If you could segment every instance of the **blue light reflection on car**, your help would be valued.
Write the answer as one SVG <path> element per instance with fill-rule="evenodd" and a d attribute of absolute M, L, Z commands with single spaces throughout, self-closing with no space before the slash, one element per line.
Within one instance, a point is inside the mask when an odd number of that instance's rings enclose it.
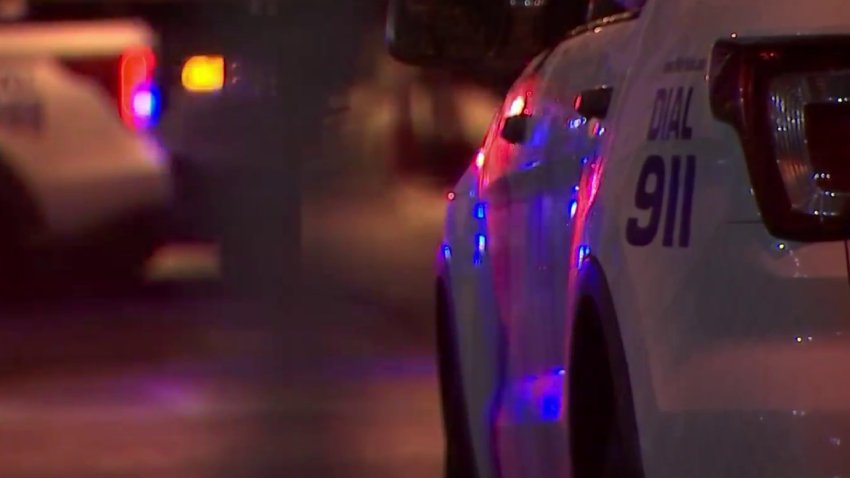
<path fill-rule="evenodd" d="M 480 203 L 476 205 L 475 210 L 475 218 L 479 220 L 484 220 L 486 217 L 486 206 L 484 203 Z"/>
<path fill-rule="evenodd" d="M 545 422 L 558 422 L 564 418 L 565 398 L 565 389 L 566 371 L 561 367 L 555 367 L 545 372 L 525 377 L 518 381 L 513 388 L 511 395 L 510 420 L 514 423 Z"/>
<path fill-rule="evenodd" d="M 589 245 L 583 244 L 578 247 L 578 267 L 581 268 L 586 258 L 591 254 L 591 250 Z"/>

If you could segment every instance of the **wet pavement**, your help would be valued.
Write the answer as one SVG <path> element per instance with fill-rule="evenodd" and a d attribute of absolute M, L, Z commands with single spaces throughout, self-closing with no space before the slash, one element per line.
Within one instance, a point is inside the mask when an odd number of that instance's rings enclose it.
<path fill-rule="evenodd" d="M 0 476 L 5 478 L 80 477 L 415 477 L 438 477 L 442 466 L 442 443 L 428 301 L 410 295 L 391 301 L 380 277 L 370 279 L 371 286 L 354 290 L 338 285 L 352 279 L 359 267 L 350 263 L 346 273 L 327 270 L 308 281 L 298 301 L 269 312 L 265 307 L 225 295 L 213 280 L 195 278 L 159 283 L 124 293 L 103 294 L 85 293 L 0 303 Z M 382 275 L 391 278 L 391 268 L 425 271 L 430 260 L 426 249 L 416 264 L 385 264 Z M 322 251 L 334 250 L 333 241 L 325 241 Z M 422 237 L 413 227 L 409 234 Z"/>

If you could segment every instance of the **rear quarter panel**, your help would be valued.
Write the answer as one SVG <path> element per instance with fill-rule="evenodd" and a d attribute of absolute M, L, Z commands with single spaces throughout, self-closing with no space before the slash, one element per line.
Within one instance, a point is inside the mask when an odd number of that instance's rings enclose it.
<path fill-rule="evenodd" d="M 791 419 L 801 410 L 826 414 L 847 410 L 850 399 L 850 373 L 833 361 L 847 352 L 843 331 L 850 308 L 844 246 L 842 242 L 811 244 L 786 243 L 771 237 L 760 221 L 739 141 L 732 128 L 714 120 L 710 112 L 706 76 L 711 48 L 717 38 L 849 32 L 850 18 L 844 2 L 833 0 L 811 2 L 777 1 L 686 0 L 674 2 L 649 2 L 642 15 L 647 26 L 638 55 L 625 87 L 617 96 L 611 146 L 599 196 L 589 216 L 584 236 L 609 278 L 632 378 L 643 454 L 648 476 L 719 476 L 732 469 L 741 475 L 846 472 L 848 462 L 830 456 L 828 437 L 849 431 L 836 418 L 830 426 L 800 423 Z M 640 184 L 640 174 L 652 155 L 661 158 L 667 180 L 662 197 L 653 207 L 660 210 L 659 226 L 646 245 L 629 239 L 629 221 L 645 230 L 652 208 L 639 208 L 638 191 L 656 189 L 657 181 Z M 675 134 L 662 141 L 650 132 L 663 104 L 656 101 L 662 90 L 676 94 L 681 87 L 683 101 Z M 678 199 L 670 207 L 673 157 L 680 156 Z M 690 191 L 683 178 L 688 156 L 694 156 L 695 182 Z M 690 215 L 684 210 L 684 196 L 693 195 Z M 665 244 L 664 231 L 671 220 L 672 242 Z"/>

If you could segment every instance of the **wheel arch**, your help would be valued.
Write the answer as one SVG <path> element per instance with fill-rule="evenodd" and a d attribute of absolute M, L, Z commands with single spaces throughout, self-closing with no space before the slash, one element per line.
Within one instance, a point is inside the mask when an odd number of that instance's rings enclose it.
<path fill-rule="evenodd" d="M 596 460 L 604 460 L 607 449 L 593 449 L 607 444 L 606 438 L 599 436 L 600 429 L 607 425 L 596 420 L 605 420 L 605 410 L 600 410 L 599 405 L 610 407 L 614 430 L 620 436 L 623 469 L 618 474 L 633 478 L 643 478 L 644 474 L 631 377 L 620 326 L 609 284 L 603 268 L 597 259 L 591 256 L 582 263 L 578 275 L 575 314 L 569 348 L 568 379 L 568 423 L 573 463 L 577 478 L 584 478 L 584 470 L 602 469 L 605 464 Z M 603 376 L 598 373 L 603 366 L 608 372 Z M 587 405 L 594 409 L 588 414 Z"/>
<path fill-rule="evenodd" d="M 472 432 L 470 428 L 469 411 L 461 369 L 459 343 L 454 322 L 451 290 L 447 278 L 440 273 L 435 283 L 436 303 L 436 352 L 439 380 L 439 392 L 445 440 L 445 478 L 476 478 L 480 476 L 476 462 L 476 455 L 472 440 Z"/>

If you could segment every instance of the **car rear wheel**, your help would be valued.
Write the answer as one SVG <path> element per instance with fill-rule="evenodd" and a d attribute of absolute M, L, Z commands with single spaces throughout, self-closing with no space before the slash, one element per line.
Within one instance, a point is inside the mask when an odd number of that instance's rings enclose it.
<path fill-rule="evenodd" d="M 97 287 L 98 289 L 127 287 L 139 284 L 144 280 L 147 262 L 164 241 L 164 235 L 160 225 L 161 214 L 152 210 L 141 213 L 130 214 L 119 220 L 71 238 L 45 238 L 41 240 L 8 242 L 0 246 L 0 292 L 7 294 L 43 293 L 47 291 L 69 291 Z"/>
<path fill-rule="evenodd" d="M 642 477 L 639 453 L 636 443 L 632 443 L 627 427 L 634 427 L 634 418 L 623 404 L 624 400 L 617 388 L 617 371 L 611 357 L 624 357 L 622 350 L 616 351 L 611 347 L 622 347 L 619 337 L 607 337 L 595 304 L 587 298 L 580 304 L 576 320 L 571 351 L 568 392 L 569 396 L 569 420 L 571 453 L 574 474 L 577 478 Z"/>

